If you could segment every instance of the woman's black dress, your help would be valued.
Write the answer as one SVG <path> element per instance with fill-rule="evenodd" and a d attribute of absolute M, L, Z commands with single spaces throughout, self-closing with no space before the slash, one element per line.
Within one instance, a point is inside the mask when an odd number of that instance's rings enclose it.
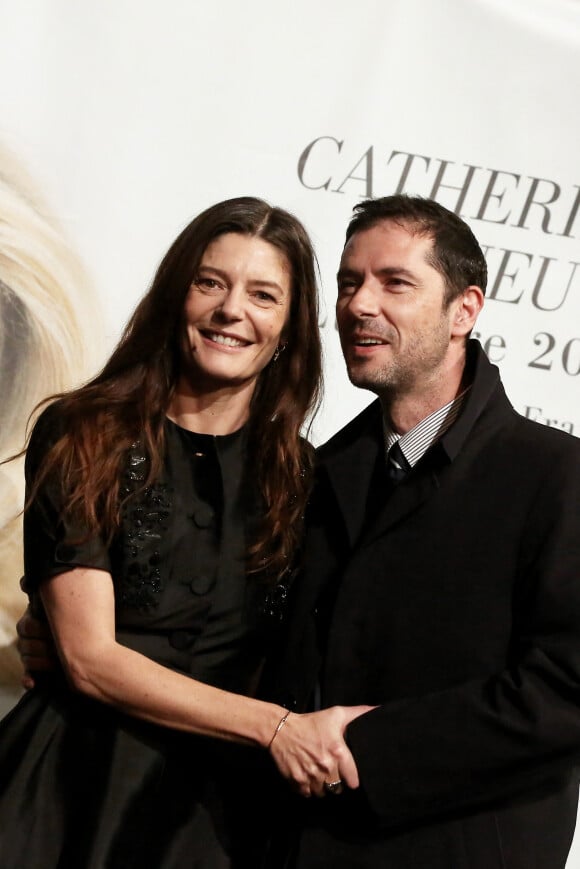
<path fill-rule="evenodd" d="M 261 829 L 259 806 L 252 801 L 262 764 L 268 765 L 265 752 L 151 725 L 71 692 L 60 674 L 39 681 L 0 725 L 0 866 L 4 869 L 218 869 L 235 865 L 249 869 L 257 864 Z M 128 504 L 120 532 L 108 549 L 98 539 L 83 542 L 78 530 L 63 525 L 54 493 L 47 485 L 25 516 L 25 562 L 27 589 L 36 607 L 38 581 L 80 565 L 109 570 L 115 584 L 117 637 L 121 643 L 174 670 L 225 689 L 249 695 L 254 689 L 264 653 L 262 632 L 258 629 L 259 585 L 245 578 L 243 559 L 246 527 L 256 505 L 244 479 L 245 431 L 221 437 L 193 434 L 168 420 L 166 462 L 162 479 Z M 53 412 L 47 412 L 36 427 L 26 461 L 29 477 L 51 436 Z M 139 487 L 147 464 L 138 443 L 129 454 L 123 494 Z"/>

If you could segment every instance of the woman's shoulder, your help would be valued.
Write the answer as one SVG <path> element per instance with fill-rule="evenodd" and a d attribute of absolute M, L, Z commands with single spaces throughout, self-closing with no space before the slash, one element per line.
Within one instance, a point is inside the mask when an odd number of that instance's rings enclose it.
<path fill-rule="evenodd" d="M 33 471 L 50 448 L 57 442 L 67 429 L 62 399 L 56 399 L 45 406 L 40 412 L 32 426 L 26 450 L 26 467 L 28 472 Z"/>
<path fill-rule="evenodd" d="M 62 434 L 66 427 L 66 416 L 64 406 L 64 400 L 60 397 L 49 401 L 41 409 L 38 413 L 32 425 L 30 439 L 44 438 L 53 440 L 58 438 Z"/>

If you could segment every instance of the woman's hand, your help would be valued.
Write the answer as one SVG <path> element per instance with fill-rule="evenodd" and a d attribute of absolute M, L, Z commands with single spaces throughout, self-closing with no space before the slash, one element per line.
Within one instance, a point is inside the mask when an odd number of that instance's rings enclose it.
<path fill-rule="evenodd" d="M 282 776 L 291 782 L 302 796 L 322 796 L 326 794 L 325 784 L 340 782 L 351 788 L 357 788 L 359 784 L 358 773 L 354 759 L 344 739 L 345 729 L 351 721 L 376 707 L 360 705 L 350 707 L 336 706 L 313 713 L 301 714 L 290 713 L 283 726 L 276 734 L 270 745 L 270 751 Z"/>
<path fill-rule="evenodd" d="M 16 626 L 18 638 L 16 644 L 25 672 L 21 683 L 25 689 L 33 688 L 35 683 L 33 673 L 41 671 L 51 671 L 59 666 L 56 648 L 49 628 L 47 624 L 33 616 L 29 606 L 21 617 Z"/>

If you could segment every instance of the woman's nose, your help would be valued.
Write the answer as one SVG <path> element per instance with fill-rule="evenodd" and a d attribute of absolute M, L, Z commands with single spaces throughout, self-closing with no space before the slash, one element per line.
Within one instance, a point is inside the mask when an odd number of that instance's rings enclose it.
<path fill-rule="evenodd" d="M 233 287 L 226 292 L 218 309 L 221 316 L 229 321 L 242 319 L 243 314 L 243 306 L 244 294 L 241 288 Z"/>

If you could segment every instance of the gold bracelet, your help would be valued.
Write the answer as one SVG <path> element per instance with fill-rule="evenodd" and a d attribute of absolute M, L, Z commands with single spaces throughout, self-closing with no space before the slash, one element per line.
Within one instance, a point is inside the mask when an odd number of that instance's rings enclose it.
<path fill-rule="evenodd" d="M 287 710 L 280 720 L 274 731 L 273 735 L 267 747 L 268 751 L 273 743 L 276 736 L 285 724 L 288 717 L 290 713 L 290 710 Z"/>

